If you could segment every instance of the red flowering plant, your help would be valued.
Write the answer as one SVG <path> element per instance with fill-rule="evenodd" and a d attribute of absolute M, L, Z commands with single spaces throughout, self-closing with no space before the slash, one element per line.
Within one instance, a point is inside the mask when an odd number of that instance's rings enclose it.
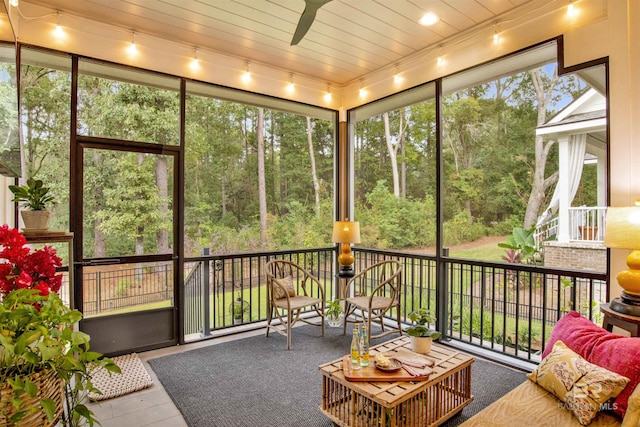
<path fill-rule="evenodd" d="M 19 231 L 3 224 L 0 228 L 0 326 L 0 390 L 2 394 L 0 401 L 0 426 L 34 425 L 23 420 L 48 420 L 39 425 L 58 425 L 58 421 L 62 416 L 62 424 L 72 426 L 99 424 L 94 414 L 84 403 L 88 393 L 101 393 L 92 383 L 92 370 L 103 368 L 110 372 L 120 372 L 120 368 L 110 359 L 90 349 L 90 336 L 75 326 L 82 318 L 82 313 L 67 307 L 57 293 L 62 283 L 62 274 L 56 274 L 56 267 L 61 266 L 61 261 L 53 248 L 46 246 L 42 249 L 32 251 L 26 246 L 27 240 Z M 52 372 L 56 382 L 49 388 L 41 378 L 46 378 Z"/>
<path fill-rule="evenodd" d="M 26 238 L 20 231 L 5 224 L 0 227 L 0 245 L 2 249 L 0 253 L 0 260 L 6 261 L 0 264 L 0 295 L 2 299 L 11 292 L 18 289 L 37 289 L 42 296 L 46 296 L 51 292 L 57 293 L 62 285 L 62 274 L 56 274 L 56 267 L 62 266 L 62 261 L 56 254 L 55 249 L 49 246 L 33 251 L 28 247 Z"/>

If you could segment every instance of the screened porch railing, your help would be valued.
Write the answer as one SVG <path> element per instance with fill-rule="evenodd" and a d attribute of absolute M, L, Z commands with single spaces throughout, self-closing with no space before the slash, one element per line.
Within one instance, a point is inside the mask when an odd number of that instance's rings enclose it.
<path fill-rule="evenodd" d="M 185 262 L 185 275 L 184 298 L 185 303 L 184 332 L 187 341 L 197 340 L 210 336 L 212 331 L 219 330 L 243 324 L 258 323 L 267 319 L 267 308 L 266 273 L 265 264 L 272 259 L 286 259 L 302 266 L 319 279 L 325 293 L 327 301 L 331 298 L 335 273 L 335 261 L 336 251 L 334 247 L 312 249 L 238 254 L 207 255 L 207 249 L 202 257 L 190 258 Z"/>
<path fill-rule="evenodd" d="M 420 307 L 425 307 L 438 314 L 447 339 L 466 343 L 526 361 L 539 361 L 540 354 L 555 322 L 567 311 L 576 310 L 597 323 L 602 323 L 598 304 L 607 301 L 606 274 L 599 273 L 441 257 L 442 272 L 438 272 L 436 256 L 393 251 L 354 248 L 356 272 L 382 260 L 391 259 L 399 261 L 403 267 L 401 314 L 404 322 L 408 323 L 408 313 Z M 185 335 L 188 342 L 212 337 L 212 332 L 243 324 L 256 324 L 266 320 L 266 297 L 264 264 L 273 258 L 284 258 L 298 263 L 317 276 L 324 287 L 327 300 L 337 295 L 336 252 L 334 247 L 304 250 L 205 256 L 189 259 L 185 266 Z M 436 286 L 438 274 L 445 276 L 446 291 L 439 290 Z M 242 302 L 241 316 L 234 318 L 235 302 Z M 442 299 L 438 308 L 438 296 Z M 392 311 L 390 317 L 397 315 Z"/>

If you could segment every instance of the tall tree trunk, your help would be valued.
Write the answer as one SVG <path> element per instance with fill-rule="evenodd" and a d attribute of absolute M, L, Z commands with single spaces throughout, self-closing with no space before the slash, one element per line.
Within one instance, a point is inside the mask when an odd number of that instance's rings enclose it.
<path fill-rule="evenodd" d="M 403 200 L 405 200 L 407 191 L 406 186 L 406 166 L 407 168 L 405 152 L 406 140 L 404 132 L 400 141 L 401 159 L 401 171 L 400 169 L 401 177 L 401 196 Z"/>
<path fill-rule="evenodd" d="M 104 233 L 100 230 L 101 223 L 101 219 L 94 219 L 93 222 L 94 246 L 94 257 L 106 257 L 106 246 Z M 104 208 L 100 204 L 104 202 L 103 188 L 102 184 L 98 184 L 93 189 L 95 203 L 99 205 L 93 208 L 95 213 Z M 94 165 L 101 165 L 103 161 L 99 150 L 95 150 L 93 154 L 93 161 Z"/>
<path fill-rule="evenodd" d="M 525 229 L 528 229 L 536 223 L 542 205 L 545 199 L 545 193 L 547 189 L 554 181 L 550 179 L 545 179 L 545 171 L 546 163 L 550 150 L 555 143 L 554 139 L 545 143 L 543 136 L 536 136 L 535 141 L 535 166 L 532 183 L 532 188 L 527 205 L 523 225 Z M 546 120 L 546 113 L 548 105 L 552 98 L 553 90 L 559 78 L 557 74 L 557 68 L 554 68 L 553 74 L 551 79 L 546 86 L 541 76 L 541 70 L 537 69 L 529 72 L 535 89 L 537 104 L 537 126 L 544 124 Z"/>
<path fill-rule="evenodd" d="M 309 147 L 309 151 L 311 167 L 311 171 L 315 196 L 315 209 L 316 217 L 320 217 L 320 186 L 319 181 L 317 177 L 313 143 L 312 138 L 312 125 L 310 117 L 306 116 L 307 126 L 307 134 Z"/>
<path fill-rule="evenodd" d="M 144 255 L 144 236 L 143 238 L 144 230 L 144 226 L 139 226 L 137 230 L 135 241 L 135 251 L 136 255 Z M 135 280 L 138 281 L 142 280 L 144 276 L 143 264 L 137 262 L 135 269 Z"/>
<path fill-rule="evenodd" d="M 266 190 L 265 175 L 264 146 L 264 112 L 263 108 L 258 108 L 257 138 L 258 172 L 259 209 L 260 217 L 260 229 L 261 243 L 266 245 L 267 217 Z"/>
<path fill-rule="evenodd" d="M 161 224 L 163 224 L 156 232 L 156 241 L 158 254 L 166 254 L 170 252 L 169 245 L 169 230 L 163 225 L 169 223 L 168 212 L 168 182 L 167 159 L 164 155 L 156 156 L 156 184 L 158 188 L 158 194 L 160 201 L 159 211 L 162 219 Z"/>
<path fill-rule="evenodd" d="M 398 146 L 393 144 L 390 127 L 389 120 L 389 116 L 387 111 L 383 115 L 384 126 L 385 130 L 385 137 L 389 155 L 391 162 L 393 178 L 393 193 L 395 197 L 400 197 L 399 178 L 397 160 L 397 150 Z"/>
<path fill-rule="evenodd" d="M 227 211 L 227 205 L 226 184 L 226 176 L 223 176 L 221 180 L 221 207 L 223 217 L 224 215 Z"/>
<path fill-rule="evenodd" d="M 135 255 L 144 255 L 144 224 L 137 227 L 135 235 Z M 143 271 L 143 264 L 137 262 L 135 269 L 135 277 L 136 281 L 142 280 L 144 274 Z M 139 153 L 137 157 L 138 162 L 138 166 L 142 166 L 144 159 L 144 154 Z"/>
<path fill-rule="evenodd" d="M 99 219 L 94 219 L 93 222 L 94 246 L 94 252 L 93 257 L 106 257 L 106 247 L 105 242 L 104 235 L 100 228 L 101 222 Z"/>

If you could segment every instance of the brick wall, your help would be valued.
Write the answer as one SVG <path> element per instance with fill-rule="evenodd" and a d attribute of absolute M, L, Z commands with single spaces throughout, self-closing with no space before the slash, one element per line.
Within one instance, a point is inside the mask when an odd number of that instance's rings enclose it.
<path fill-rule="evenodd" d="M 544 249 L 544 265 L 550 267 L 555 267 L 602 272 L 606 272 L 606 247 L 600 242 L 588 243 L 590 242 L 580 242 L 562 243 L 550 241 L 543 243 Z"/>

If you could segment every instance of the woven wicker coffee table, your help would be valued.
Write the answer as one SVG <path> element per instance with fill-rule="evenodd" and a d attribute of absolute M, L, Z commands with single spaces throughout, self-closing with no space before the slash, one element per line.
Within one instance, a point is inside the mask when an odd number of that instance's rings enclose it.
<path fill-rule="evenodd" d="M 414 379 L 392 380 L 383 377 L 368 381 L 349 381 L 345 376 L 343 358 L 318 366 L 322 376 L 323 399 L 320 409 L 336 426 L 374 426 L 387 427 L 410 426 L 438 426 L 459 412 L 474 399 L 471 393 L 471 367 L 473 359 L 454 350 L 434 343 L 428 357 L 434 360 L 433 373 L 429 375 L 428 379 L 419 381 Z M 391 341 L 372 347 L 372 356 L 377 352 L 392 352 L 401 346 L 409 350 L 409 337 L 402 337 Z"/>

